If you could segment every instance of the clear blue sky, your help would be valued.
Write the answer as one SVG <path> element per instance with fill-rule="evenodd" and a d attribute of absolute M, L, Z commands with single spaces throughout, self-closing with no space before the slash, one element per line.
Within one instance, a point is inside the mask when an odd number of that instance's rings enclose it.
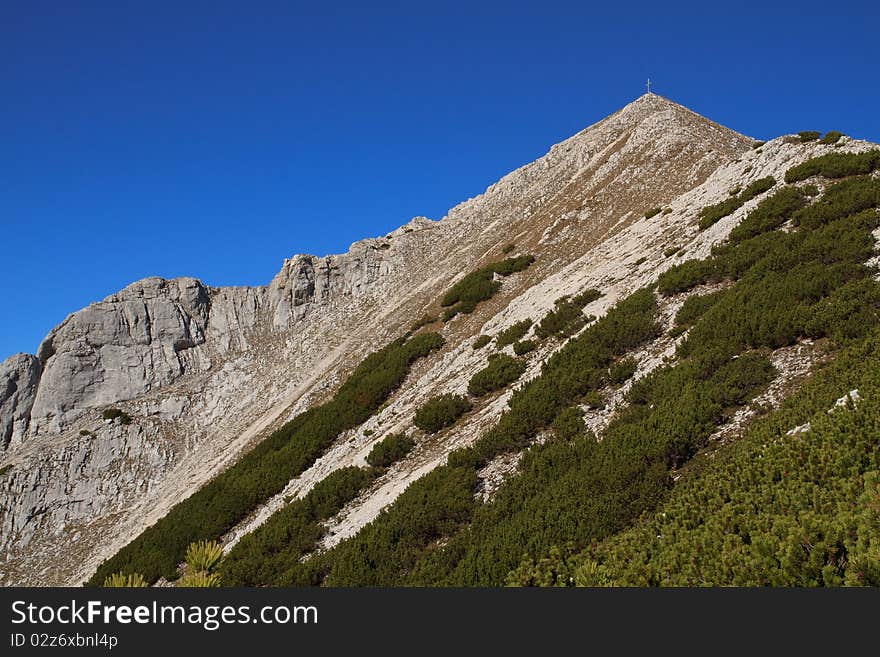
<path fill-rule="evenodd" d="M 142 277 L 193 275 L 212 285 L 266 284 L 292 253 L 343 253 L 354 239 L 384 234 L 418 214 L 440 219 L 449 207 L 478 193 L 507 172 L 543 154 L 552 145 L 641 95 L 648 75 L 657 81 L 654 90 L 738 131 L 763 139 L 802 129 L 835 130 L 880 142 L 880 87 L 877 70 L 877 2 L 760 2 L 711 4 L 610 2 L 601 10 L 586 2 L 351 3 L 239 2 L 70 2 L 30 0 L 0 6 L 0 220 L 2 224 L 0 359 L 18 351 L 33 352 L 45 334 L 71 312 Z"/>

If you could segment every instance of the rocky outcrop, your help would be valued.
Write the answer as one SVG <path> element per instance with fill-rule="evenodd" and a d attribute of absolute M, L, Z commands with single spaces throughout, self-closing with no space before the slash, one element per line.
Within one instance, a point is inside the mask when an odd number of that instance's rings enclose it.
<path fill-rule="evenodd" d="M 169 281 L 159 278 L 149 278 L 130 285 L 121 291 L 70 316 L 43 341 L 37 355 L 43 365 L 43 373 L 31 413 L 32 433 L 60 431 L 86 409 L 134 397 L 169 383 L 184 374 L 185 368 L 181 353 L 204 342 L 210 308 L 209 290 L 196 279 L 184 278 Z M 204 360 L 189 364 L 193 367 L 208 367 L 210 363 Z"/>
<path fill-rule="evenodd" d="M 42 368 L 39 359 L 34 356 L 25 354 L 16 354 L 0 364 L 0 452 L 9 446 L 21 443 L 28 429 L 30 414 L 37 392 L 37 386 Z"/>

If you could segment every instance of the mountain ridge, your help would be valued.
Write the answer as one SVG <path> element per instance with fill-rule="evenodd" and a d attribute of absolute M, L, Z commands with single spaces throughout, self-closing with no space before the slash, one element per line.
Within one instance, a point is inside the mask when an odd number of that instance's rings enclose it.
<path fill-rule="evenodd" d="M 389 406 L 406 418 L 418 397 L 439 389 L 460 390 L 475 365 L 468 340 L 478 333 L 495 331 L 549 309 L 562 294 L 599 280 L 607 294 L 589 309 L 599 315 L 635 283 L 656 277 L 663 268 L 659 253 L 677 239 L 687 255 L 706 254 L 754 202 L 702 233 L 688 223 L 697 208 L 721 199 L 731 187 L 786 168 L 826 148 L 775 140 L 756 153 L 752 141 L 654 94 L 645 96 L 551 148 L 546 155 L 500 179 L 483 193 L 456 206 L 439 222 L 418 217 L 387 236 L 356 241 L 342 256 L 292 256 L 267 286 L 209 288 L 196 279 L 143 279 L 67 318 L 40 346 L 41 384 L 49 386 L 34 395 L 33 433 L 23 433 L 2 458 L 17 467 L 2 483 L 15 508 L 5 508 L 0 523 L 5 532 L 3 575 L 11 581 L 43 582 L 30 564 L 54 549 L 52 536 L 78 526 L 86 544 L 101 548 L 57 581 L 72 582 L 174 501 L 221 470 L 268 429 L 327 396 L 360 350 L 377 348 L 435 305 L 441 291 L 514 241 L 519 252 L 537 252 L 536 265 L 504 282 L 502 294 L 473 315 L 449 322 L 443 330 L 450 345 L 433 365 L 418 366 L 410 376 L 414 383 Z M 471 423 L 413 471 L 386 480 L 360 516 L 354 508 L 334 535 L 342 538 L 361 527 L 410 482 L 433 467 L 478 426 Z M 330 469 L 360 460 L 373 441 L 357 431 L 354 450 L 344 438 L 279 497 L 302 494 Z M 44 463 L 40 450 L 48 450 L 63 467 L 82 459 L 93 465 L 64 476 L 65 486 L 80 487 L 81 509 L 63 502 L 71 496 L 63 485 L 48 497 L 46 479 L 59 470 L 22 474 L 22 464 Z M 100 411 L 117 403 L 136 419 L 131 427 L 100 423 Z M 87 378 L 79 388 L 92 397 L 57 401 L 75 387 L 66 373 Z M 502 395 L 487 408 L 479 423 L 489 423 L 502 410 L 508 396 Z M 131 458 L 138 464 L 128 482 L 113 470 Z M 96 328 L 110 325 L 109 338 L 95 350 Z M 670 206 L 669 214 L 644 217 L 653 206 Z M 131 529 L 118 531 L 111 520 L 122 518 Z M 109 481 L 119 490 L 95 495 Z M 21 419 L 21 404 L 15 402 L 12 413 Z M 98 438 L 80 436 L 77 431 L 94 431 Z M 109 373 L 123 377 L 107 386 Z M 850 141 L 848 150 L 869 147 Z M 119 334 L 132 343 L 120 346 Z"/>

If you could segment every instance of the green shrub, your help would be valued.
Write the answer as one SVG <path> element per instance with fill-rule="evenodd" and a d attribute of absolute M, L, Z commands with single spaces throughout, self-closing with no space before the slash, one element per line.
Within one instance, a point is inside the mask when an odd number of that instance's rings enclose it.
<path fill-rule="evenodd" d="M 2 476 L 6 474 L 12 470 L 12 464 L 7 464 L 1 467 L 0 468 L 0 476 Z"/>
<path fill-rule="evenodd" d="M 470 402 L 463 396 L 451 394 L 442 394 L 431 399 L 417 409 L 413 421 L 417 427 L 429 433 L 435 433 L 455 423 L 457 419 L 471 408 Z"/>
<path fill-rule="evenodd" d="M 513 348 L 514 353 L 518 356 L 524 355 L 531 352 L 535 350 L 537 346 L 536 342 L 533 340 L 522 340 L 514 343 Z"/>
<path fill-rule="evenodd" d="M 658 214 L 662 211 L 662 207 L 657 207 L 649 210 L 645 213 L 645 219 L 649 219 Z"/>
<path fill-rule="evenodd" d="M 213 571 L 220 561 L 223 555 L 222 545 L 217 541 L 203 541 L 191 543 L 186 550 L 185 560 L 189 568 L 193 571 Z"/>
<path fill-rule="evenodd" d="M 515 248 L 515 244 L 511 243 L 509 243 L 504 246 L 501 252 L 506 255 L 512 252 Z"/>
<path fill-rule="evenodd" d="M 490 343 L 492 339 L 492 337 L 488 335 L 479 335 L 476 339 L 473 344 L 473 349 L 476 350 L 482 349 L 482 348 Z"/>
<path fill-rule="evenodd" d="M 425 315 L 410 326 L 410 332 L 414 332 L 439 320 L 436 316 Z"/>
<path fill-rule="evenodd" d="M 687 291 L 700 284 L 716 280 L 716 271 L 712 264 L 703 260 L 689 260 L 672 267 L 658 277 L 658 291 L 665 296 L 670 296 Z"/>
<path fill-rule="evenodd" d="M 844 135 L 842 132 L 836 131 L 828 131 L 825 135 L 819 142 L 826 145 L 833 145 L 837 143 Z"/>
<path fill-rule="evenodd" d="M 739 242 L 765 232 L 776 229 L 788 220 L 794 211 L 803 207 L 807 202 L 804 191 L 795 187 L 784 187 L 772 195 L 762 200 L 746 217 L 741 223 L 733 228 L 729 236 L 731 242 Z"/>
<path fill-rule="evenodd" d="M 221 586 L 221 577 L 219 573 L 200 571 L 186 573 L 177 583 L 177 587 L 182 588 L 216 588 Z"/>
<path fill-rule="evenodd" d="M 862 153 L 830 153 L 812 159 L 791 168 L 785 173 L 785 183 L 791 183 L 801 181 L 813 176 L 820 175 L 827 178 L 837 179 L 855 175 L 863 175 L 871 173 L 880 167 L 880 148 Z"/>
<path fill-rule="evenodd" d="M 614 363 L 609 369 L 609 379 L 612 384 L 620 385 L 627 381 L 636 371 L 638 367 L 636 360 L 633 358 L 624 358 Z"/>
<path fill-rule="evenodd" d="M 764 141 L 756 141 L 751 147 L 755 150 L 759 149 L 765 145 L 767 143 Z"/>
<path fill-rule="evenodd" d="M 141 574 L 135 573 L 126 574 L 119 572 L 113 573 L 104 578 L 101 586 L 107 588 L 142 588 L 150 586 Z"/>
<path fill-rule="evenodd" d="M 571 406 L 562 410 L 553 421 L 551 426 L 557 437 L 563 440 L 572 440 L 586 433 L 586 427 L 581 409 L 576 406 Z"/>
<path fill-rule="evenodd" d="M 665 258 L 671 257 L 677 254 L 682 248 L 678 246 L 673 246 L 664 250 L 663 254 Z"/>
<path fill-rule="evenodd" d="M 823 197 L 814 203 L 793 213 L 792 218 L 795 224 L 809 228 L 815 228 L 839 218 L 848 216 L 880 206 L 880 181 L 870 176 L 858 176 L 837 182 L 826 189 Z"/>
<path fill-rule="evenodd" d="M 605 408 L 606 404 L 605 400 L 600 392 L 594 390 L 585 394 L 582 399 L 583 403 L 591 410 L 601 410 Z"/>
<path fill-rule="evenodd" d="M 499 333 L 495 338 L 496 346 L 501 347 L 511 344 L 521 339 L 528 331 L 532 324 L 532 319 L 526 319 L 514 324 L 507 329 Z"/>
<path fill-rule="evenodd" d="M 501 283 L 494 280 L 494 274 L 505 276 L 524 270 L 534 262 L 534 256 L 524 255 L 493 263 L 468 274 L 451 288 L 441 299 L 441 306 L 448 309 L 443 313 L 443 320 L 447 321 L 460 313 L 468 314 L 474 311 L 478 303 L 490 299 L 500 289 Z"/>
<path fill-rule="evenodd" d="M 704 207 L 699 214 L 699 228 L 703 230 L 715 224 L 722 218 L 731 214 L 747 202 L 772 188 L 777 183 L 773 177 L 765 177 L 752 182 L 740 193 L 717 204 Z"/>
<path fill-rule="evenodd" d="M 313 550 L 325 532 L 322 522 L 336 514 L 372 482 L 379 470 L 374 468 L 366 469 L 350 466 L 337 469 L 315 485 L 304 497 L 293 501 L 270 516 L 268 520 L 251 533 L 242 537 L 220 564 L 221 580 L 228 586 L 280 585 L 290 571 L 297 571 L 304 556 Z"/>
<path fill-rule="evenodd" d="M 407 455 L 415 446 L 415 441 L 413 440 L 404 433 L 396 433 L 388 436 L 374 446 L 366 458 L 367 463 L 372 466 L 380 468 L 386 468 Z"/>
<path fill-rule="evenodd" d="M 547 314 L 536 328 L 535 333 L 539 338 L 545 339 L 554 335 L 571 334 L 583 327 L 587 321 L 583 315 L 582 310 L 585 306 L 601 297 L 602 293 L 595 289 L 588 289 L 572 298 L 562 297 L 555 302 L 555 309 Z"/>
<path fill-rule="evenodd" d="M 801 143 L 805 143 L 817 140 L 821 135 L 821 133 L 817 131 L 802 131 L 797 133 Z"/>
<path fill-rule="evenodd" d="M 687 327 L 692 325 L 704 315 L 706 311 L 714 305 L 726 292 L 726 290 L 721 290 L 713 293 L 702 295 L 693 295 L 687 298 L 682 306 L 676 315 L 675 324 L 682 328 L 680 335 Z"/>
<path fill-rule="evenodd" d="M 114 421 L 118 419 L 121 425 L 127 425 L 131 423 L 132 419 L 127 413 L 117 408 L 107 408 L 102 413 L 102 418 L 105 420 Z"/>
<path fill-rule="evenodd" d="M 469 394 L 479 397 L 506 387 L 518 379 L 525 372 L 526 364 L 522 361 L 504 354 L 499 354 L 489 360 L 486 367 L 473 375 L 469 382 L 468 387 Z"/>
<path fill-rule="evenodd" d="M 282 491 L 291 479 L 305 471 L 335 440 L 341 432 L 356 427 L 368 419 L 403 381 L 412 363 L 442 346 L 443 338 L 435 333 L 422 333 L 407 340 L 399 339 L 365 358 L 339 389 L 330 401 L 301 413 L 266 438 L 229 468 L 209 482 L 188 498 L 180 502 L 165 516 L 100 566 L 88 583 L 96 586 L 110 574 L 118 571 L 142 573 L 148 582 L 155 582 L 161 575 L 170 580 L 177 578 L 177 564 L 183 561 L 188 544 L 200 540 L 217 540 L 266 500 Z"/>

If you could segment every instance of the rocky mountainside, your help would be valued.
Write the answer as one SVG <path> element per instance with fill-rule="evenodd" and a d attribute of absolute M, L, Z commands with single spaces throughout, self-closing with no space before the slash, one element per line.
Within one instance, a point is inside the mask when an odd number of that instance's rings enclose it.
<path fill-rule="evenodd" d="M 195 279 L 146 279 L 71 315 L 47 336 L 36 355 L 15 355 L 0 365 L 0 578 L 3 584 L 80 584 L 102 563 L 288 420 L 330 398 L 367 353 L 387 345 L 425 315 L 446 340 L 443 347 L 415 363 L 402 386 L 366 422 L 343 432 L 319 458 L 222 536 L 227 551 L 278 510 L 342 467 L 362 464 L 374 445 L 392 432 L 412 430 L 413 415 L 426 398 L 443 393 L 466 394 L 470 377 L 485 365 L 485 355 L 473 348 L 475 336 L 498 333 L 526 319 L 538 321 L 563 297 L 594 287 L 603 293 L 583 310 L 601 318 L 619 299 L 656 280 L 662 272 L 687 260 L 706 257 L 760 200 L 758 194 L 704 230 L 696 223 L 699 212 L 770 176 L 781 182 L 789 168 L 828 152 L 867 152 L 872 145 L 844 138 L 835 145 L 782 137 L 762 145 L 651 93 L 552 148 L 546 155 L 504 177 L 482 194 L 459 205 L 438 222 L 419 216 L 390 234 L 356 242 L 343 256 L 294 255 L 266 287 L 213 288 Z M 427 436 L 330 519 L 319 548 L 328 549 L 356 534 L 413 483 L 443 463 L 451 451 L 472 444 L 504 411 L 513 391 L 507 389 L 437 437 Z M 478 267 L 501 260 L 509 250 L 536 257 L 529 268 L 498 279 L 501 290 L 473 312 L 440 323 L 437 301 L 458 280 Z M 764 402 L 779 403 L 786 374 L 808 367 L 815 354 L 803 349 L 773 355 L 780 377 Z M 518 454 L 495 460 L 480 471 L 480 494 L 487 498 L 517 468 Z M 640 377 L 675 353 L 676 339 L 663 336 L 641 347 L 637 357 Z M 627 390 L 624 386 L 604 408 L 584 417 L 590 427 L 601 434 Z M 528 356 L 524 380 L 535 377 L 559 345 L 547 343 Z M 660 308 L 669 323 L 685 299 L 673 297 Z"/>

